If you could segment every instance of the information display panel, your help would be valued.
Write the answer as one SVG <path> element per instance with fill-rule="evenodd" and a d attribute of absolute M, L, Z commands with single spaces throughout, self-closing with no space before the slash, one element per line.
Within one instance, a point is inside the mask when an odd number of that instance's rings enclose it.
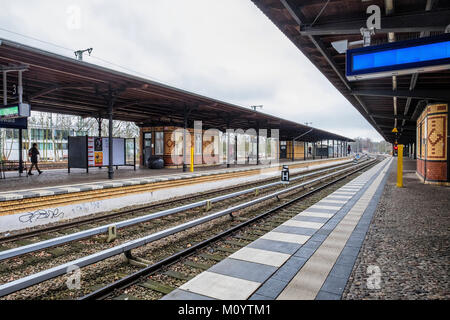
<path fill-rule="evenodd" d="M 358 80 L 409 74 L 415 73 L 435 71 L 450 69 L 450 34 L 444 34 L 444 35 L 397 42 L 348 50 L 346 60 L 346 75 L 349 80 Z"/>

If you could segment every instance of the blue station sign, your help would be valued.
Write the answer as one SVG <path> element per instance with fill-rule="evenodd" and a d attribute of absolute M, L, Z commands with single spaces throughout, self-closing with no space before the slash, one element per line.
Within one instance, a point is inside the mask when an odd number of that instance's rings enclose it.
<path fill-rule="evenodd" d="M 349 80 L 359 80 L 417 73 L 437 71 L 450 69 L 450 34 L 444 34 L 444 35 L 390 43 L 379 45 L 348 50 L 346 58 L 346 75 Z"/>
<path fill-rule="evenodd" d="M 23 117 L 25 118 L 21 118 L 1 119 L 0 117 L 0 128 L 19 129 L 27 129 L 28 127 L 28 118 L 27 118 Z"/>

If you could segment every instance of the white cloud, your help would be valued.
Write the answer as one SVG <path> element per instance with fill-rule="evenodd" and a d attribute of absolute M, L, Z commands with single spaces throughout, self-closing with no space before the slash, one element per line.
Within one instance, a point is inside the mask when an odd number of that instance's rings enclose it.
<path fill-rule="evenodd" d="M 105 1 L 97 0 L 65 1 L 42 1 L 15 0 L 2 5 L 0 16 L 0 27 L 63 46 L 72 49 L 66 50 L 34 41 L 0 30 L 0 36 L 62 54 L 73 56 L 73 50 L 94 47 L 93 57 L 86 57 L 85 60 L 112 68 L 117 68 L 94 58 L 98 57 L 139 72 L 154 80 L 218 99 L 244 106 L 264 104 L 264 112 L 299 122 L 313 122 L 313 126 L 351 137 L 362 136 L 378 140 L 383 139 L 354 108 L 250 0 L 195 0 Z M 73 6 L 80 9 L 80 29 L 67 28 L 73 16 Z"/>

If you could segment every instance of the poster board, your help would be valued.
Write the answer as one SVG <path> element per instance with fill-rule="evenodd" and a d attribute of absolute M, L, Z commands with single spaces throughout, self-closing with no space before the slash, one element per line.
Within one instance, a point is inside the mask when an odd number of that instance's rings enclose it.
<path fill-rule="evenodd" d="M 88 164 L 88 140 L 84 137 L 74 137 L 68 136 L 68 143 L 69 146 L 68 151 L 68 166 L 74 168 L 87 168 Z"/>
<path fill-rule="evenodd" d="M 126 165 L 125 156 L 125 139 L 121 138 L 113 138 L 113 166 L 122 166 Z M 95 151 L 98 155 L 98 160 L 100 163 L 100 158 L 101 156 L 103 166 L 107 166 L 109 163 L 109 138 L 102 138 L 102 151 Z M 96 166 L 101 166 L 100 164 Z"/>
<path fill-rule="evenodd" d="M 327 157 L 328 155 L 328 148 L 326 147 L 322 147 L 320 148 L 316 148 L 316 156 Z"/>
<path fill-rule="evenodd" d="M 69 142 L 68 147 L 69 162 L 68 167 L 70 173 L 70 168 L 82 168 L 87 169 L 94 167 L 109 167 L 109 138 L 82 136 L 84 137 L 68 137 Z M 130 139 L 120 138 L 113 138 L 113 166 L 131 166 L 136 167 L 136 163 L 135 159 L 136 155 L 136 143 L 134 138 Z M 131 164 L 127 163 L 126 156 L 127 140 L 132 140 L 132 153 L 133 159 Z"/>

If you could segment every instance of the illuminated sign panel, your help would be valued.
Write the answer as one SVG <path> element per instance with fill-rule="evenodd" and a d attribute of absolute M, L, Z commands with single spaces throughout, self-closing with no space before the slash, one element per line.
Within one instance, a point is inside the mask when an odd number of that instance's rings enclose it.
<path fill-rule="evenodd" d="M 450 34 L 446 34 L 436 37 L 431 37 L 392 43 L 376 46 L 366 47 L 349 50 L 347 52 L 347 58 L 346 75 L 349 80 L 372 79 L 370 78 L 388 77 L 394 75 L 399 75 L 410 74 L 420 72 L 426 72 L 450 69 Z"/>
<path fill-rule="evenodd" d="M 25 117 L 29 117 L 30 115 L 30 106 L 31 105 L 22 103 L 20 104 L 7 105 L 3 107 L 0 107 L 0 119 L 11 119 Z"/>
<path fill-rule="evenodd" d="M 19 116 L 19 106 L 17 105 L 15 106 L 8 107 L 2 108 L 0 108 L 0 118 L 5 119 L 11 118 L 15 118 Z"/>

